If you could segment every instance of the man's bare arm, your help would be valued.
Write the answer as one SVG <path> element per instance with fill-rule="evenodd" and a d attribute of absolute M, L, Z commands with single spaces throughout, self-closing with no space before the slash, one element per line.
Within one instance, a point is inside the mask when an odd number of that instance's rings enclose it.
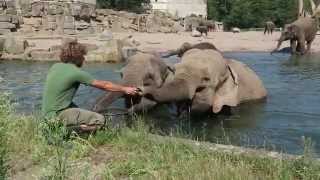
<path fill-rule="evenodd" d="M 133 95 L 137 94 L 138 90 L 137 88 L 133 87 L 127 87 L 112 83 L 113 82 L 98 80 L 94 80 L 91 85 L 94 87 L 107 91 L 122 92 L 126 94 Z"/>

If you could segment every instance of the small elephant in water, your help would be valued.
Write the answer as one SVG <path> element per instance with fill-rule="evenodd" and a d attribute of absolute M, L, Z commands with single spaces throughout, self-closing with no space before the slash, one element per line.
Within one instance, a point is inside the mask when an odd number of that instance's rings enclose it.
<path fill-rule="evenodd" d="M 317 24 L 318 24 L 316 19 L 311 17 L 300 17 L 299 19 L 290 24 L 285 25 L 285 27 L 282 33 L 281 32 L 281 37 L 279 38 L 278 43 L 276 49 L 271 52 L 277 52 L 281 45 L 283 41 L 290 40 L 290 44 L 292 53 L 296 53 L 302 55 L 309 52 L 311 48 L 311 45 L 316 36 L 317 32 Z M 305 48 L 305 44 L 307 44 L 307 49 Z"/>
<path fill-rule="evenodd" d="M 271 21 L 267 21 L 265 24 L 265 27 L 264 34 L 268 33 L 266 34 L 271 34 L 271 36 L 275 28 L 275 24 Z"/>
<path fill-rule="evenodd" d="M 130 57 L 126 66 L 122 70 L 121 74 L 122 80 L 122 84 L 126 86 L 133 86 L 137 87 L 142 86 L 153 88 L 155 89 L 161 87 L 165 80 L 168 75 L 173 72 L 173 69 L 164 62 L 160 57 L 150 54 L 143 53 L 139 53 Z M 116 100 L 122 97 L 126 98 L 125 99 L 125 107 L 131 111 L 137 111 L 146 110 L 151 108 L 156 105 L 156 102 L 140 96 L 133 97 L 127 96 L 120 92 L 110 92 L 102 97 L 98 98 L 92 110 L 96 112 L 101 112 L 104 110 Z"/>
<path fill-rule="evenodd" d="M 246 101 L 262 99 L 267 96 L 267 92 L 262 82 L 256 74 L 247 66 L 242 63 L 235 60 L 228 60 L 223 57 L 221 53 L 215 50 L 209 49 L 199 50 L 201 49 L 191 49 L 182 56 L 181 62 L 175 65 L 175 74 L 171 81 L 167 82 L 160 88 L 144 87 L 143 92 L 144 96 L 160 103 L 173 102 L 180 104 L 187 104 L 192 112 L 208 112 L 219 113 L 224 106 L 232 107 Z"/>

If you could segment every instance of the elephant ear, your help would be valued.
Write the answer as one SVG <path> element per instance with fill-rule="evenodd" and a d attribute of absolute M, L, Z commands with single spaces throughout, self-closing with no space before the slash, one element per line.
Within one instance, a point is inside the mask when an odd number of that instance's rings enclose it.
<path fill-rule="evenodd" d="M 212 107 L 212 111 L 215 113 L 219 113 L 224 105 L 229 106 L 237 106 L 239 103 L 238 93 L 239 89 L 239 85 L 238 74 L 231 68 L 233 67 L 228 66 L 228 69 L 230 73 L 228 77 L 222 82 L 219 84 L 213 97 Z"/>
<path fill-rule="evenodd" d="M 288 26 L 288 32 L 294 34 L 295 38 L 296 37 L 298 36 L 299 28 L 299 27 L 295 25 L 292 25 Z"/>

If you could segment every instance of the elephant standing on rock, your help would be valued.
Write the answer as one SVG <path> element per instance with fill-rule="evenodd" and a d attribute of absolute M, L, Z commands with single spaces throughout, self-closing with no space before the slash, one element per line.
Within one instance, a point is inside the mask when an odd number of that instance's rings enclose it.
<path fill-rule="evenodd" d="M 271 34 L 271 36 L 275 28 L 275 24 L 271 21 L 267 21 L 265 24 L 265 27 L 264 34 L 268 33 L 266 34 Z"/>
<path fill-rule="evenodd" d="M 191 49 L 185 53 L 182 57 L 181 63 L 175 64 L 175 73 L 173 79 L 159 88 L 147 87 L 143 87 L 143 95 L 148 98 L 160 103 L 175 102 L 178 104 L 186 104 L 191 110 L 191 112 L 208 112 L 219 113 L 224 106 L 237 106 L 239 103 L 252 100 L 262 99 L 266 97 L 267 92 L 258 76 L 247 66 L 235 60 L 226 60 L 221 53 L 215 50 L 209 49 L 202 50 L 198 49 Z"/>
<path fill-rule="evenodd" d="M 290 44 L 292 52 L 293 53 L 301 54 L 302 55 L 309 52 L 311 48 L 311 45 L 316 36 L 318 28 L 317 26 L 318 26 L 317 20 L 316 18 L 308 17 L 300 17 L 299 19 L 290 24 L 285 25 L 284 29 L 279 40 L 278 41 L 277 48 L 271 52 L 277 52 L 281 45 L 283 41 L 290 40 Z M 307 49 L 305 49 L 305 44 L 307 44 Z"/>
<path fill-rule="evenodd" d="M 173 70 L 167 65 L 164 62 L 160 57 L 151 54 L 139 53 L 128 58 L 128 63 L 122 70 L 121 74 L 122 80 L 122 84 L 128 86 L 132 86 L 136 87 L 141 86 L 149 87 L 155 89 L 161 87 L 164 82 L 166 78 Z M 94 107 L 93 106 L 93 111 L 100 112 L 104 110 L 116 100 L 122 97 L 126 98 L 125 99 L 125 106 L 131 111 L 137 111 L 146 110 L 151 108 L 156 105 L 156 102 L 140 96 L 133 97 L 131 96 L 127 96 L 120 92 L 111 92 L 98 99 Z"/>

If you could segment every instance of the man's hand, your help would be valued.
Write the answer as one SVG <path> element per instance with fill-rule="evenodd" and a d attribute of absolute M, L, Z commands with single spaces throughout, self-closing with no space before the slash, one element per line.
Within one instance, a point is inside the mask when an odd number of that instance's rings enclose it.
<path fill-rule="evenodd" d="M 125 94 L 130 95 L 135 95 L 139 93 L 137 92 L 141 91 L 137 88 L 133 87 L 123 87 L 122 90 Z"/>

